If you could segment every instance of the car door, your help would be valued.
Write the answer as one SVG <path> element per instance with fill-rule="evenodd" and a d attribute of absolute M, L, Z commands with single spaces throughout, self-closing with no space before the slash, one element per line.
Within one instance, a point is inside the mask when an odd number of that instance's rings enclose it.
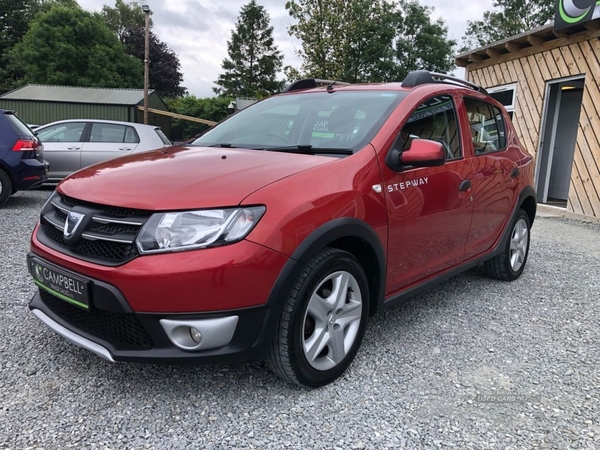
<path fill-rule="evenodd" d="M 519 172 L 516 164 L 510 157 L 511 152 L 507 147 L 505 117 L 499 108 L 481 99 L 470 97 L 464 97 L 465 112 L 468 120 L 463 121 L 469 126 L 469 146 L 474 169 L 473 204 L 473 219 L 468 238 L 467 251 L 467 257 L 475 256 L 490 249 L 500 237 L 511 215 L 511 211 L 518 195 L 518 186 L 517 177 Z"/>
<path fill-rule="evenodd" d="M 86 122 L 63 122 L 41 128 L 36 130 L 36 134 L 44 146 L 44 159 L 49 162 L 49 181 L 54 181 L 59 180 L 74 172 L 80 168 L 81 153 Z"/>
<path fill-rule="evenodd" d="M 83 145 L 81 156 L 81 167 L 86 167 L 93 164 L 129 154 L 133 152 L 139 144 L 140 139 L 134 127 L 123 124 L 102 122 L 92 122 L 88 140 Z"/>
<path fill-rule="evenodd" d="M 473 177 L 473 170 L 469 160 L 464 158 L 461 131 L 458 123 L 454 97 L 448 94 L 428 98 L 416 107 L 405 124 L 393 147 L 405 152 L 415 139 L 426 139 L 441 142 L 446 149 L 447 160 L 442 166 L 430 167 L 408 167 L 403 170 L 395 171 L 386 166 L 382 168 L 388 211 L 388 262 L 387 267 L 388 295 L 455 265 L 465 260 L 465 246 L 471 220 L 472 208 L 469 192 Z"/>

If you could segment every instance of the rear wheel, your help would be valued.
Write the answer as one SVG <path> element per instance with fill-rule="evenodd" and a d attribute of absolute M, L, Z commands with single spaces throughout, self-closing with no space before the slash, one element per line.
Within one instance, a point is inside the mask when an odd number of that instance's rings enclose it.
<path fill-rule="evenodd" d="M 488 276 L 501 280 L 510 281 L 517 279 L 522 274 L 527 260 L 530 241 L 530 222 L 529 217 L 525 211 L 521 209 L 518 212 L 511 226 L 512 227 L 509 240 L 503 252 L 499 255 L 485 262 L 484 267 Z"/>
<path fill-rule="evenodd" d="M 2 170 L 0 168 L 0 206 L 4 204 L 8 199 L 12 195 L 13 191 L 12 183 L 9 176 Z"/>
<path fill-rule="evenodd" d="M 272 345 L 268 363 L 271 370 L 285 380 L 304 386 L 317 387 L 330 383 L 340 376 L 352 362 L 359 348 L 365 331 L 369 308 L 369 297 L 367 280 L 362 268 L 354 256 L 342 250 L 327 248 L 310 261 L 297 279 L 286 300 L 275 338 Z"/>

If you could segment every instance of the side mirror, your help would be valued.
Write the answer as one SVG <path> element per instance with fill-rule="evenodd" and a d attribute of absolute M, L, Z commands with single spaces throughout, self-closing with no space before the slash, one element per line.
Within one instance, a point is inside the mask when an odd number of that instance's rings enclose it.
<path fill-rule="evenodd" d="M 446 154 L 444 146 L 440 142 L 422 139 L 414 139 L 411 143 L 410 148 L 402 152 L 398 150 L 394 149 L 390 151 L 386 160 L 387 165 L 394 171 L 403 171 L 407 166 L 418 167 L 425 167 L 440 166 L 444 164 L 446 160 Z"/>

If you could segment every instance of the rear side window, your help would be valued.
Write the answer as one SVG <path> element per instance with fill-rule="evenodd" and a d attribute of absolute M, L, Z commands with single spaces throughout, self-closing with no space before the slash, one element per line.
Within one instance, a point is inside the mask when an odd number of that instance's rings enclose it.
<path fill-rule="evenodd" d="M 506 148 L 506 136 L 504 119 L 500 110 L 494 106 L 486 102 L 476 99 L 465 97 L 464 99 L 467 112 L 475 155 L 498 151 Z"/>
<path fill-rule="evenodd" d="M 22 137 L 33 137 L 33 134 L 29 128 L 17 117 L 13 114 L 8 113 L 4 115 L 17 133 Z"/>
<path fill-rule="evenodd" d="M 448 160 L 461 158 L 463 155 L 455 109 L 452 97 L 448 95 L 442 95 L 429 98 L 414 110 L 401 132 L 402 146 L 403 151 L 409 148 L 413 139 L 426 139 L 440 142 L 444 147 L 446 151 L 446 157 Z"/>
<path fill-rule="evenodd" d="M 127 126 L 115 124 L 101 123 L 93 123 L 90 138 L 90 142 L 103 143 L 139 143 L 139 138 L 134 128 Z"/>

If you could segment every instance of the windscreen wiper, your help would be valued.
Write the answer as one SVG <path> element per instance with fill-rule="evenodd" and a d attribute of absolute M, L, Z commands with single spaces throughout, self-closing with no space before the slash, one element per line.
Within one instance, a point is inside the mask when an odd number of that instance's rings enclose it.
<path fill-rule="evenodd" d="M 236 148 L 236 147 L 229 143 L 220 143 L 216 144 L 212 144 L 204 147 L 212 147 L 229 148 Z M 201 146 L 203 145 L 199 144 L 197 145 L 201 145 Z"/>
<path fill-rule="evenodd" d="M 353 150 L 346 148 L 332 148 L 314 147 L 309 144 L 305 145 L 295 145 L 263 148 L 263 150 L 270 151 L 281 151 L 315 155 L 318 154 L 334 154 L 349 155 L 353 154 Z"/>

